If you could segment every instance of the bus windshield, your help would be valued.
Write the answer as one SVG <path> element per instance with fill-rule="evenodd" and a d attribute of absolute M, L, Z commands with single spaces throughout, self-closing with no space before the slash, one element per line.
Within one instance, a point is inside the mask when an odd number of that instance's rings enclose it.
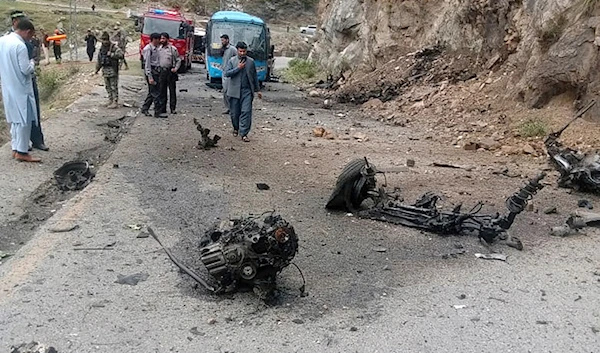
<path fill-rule="evenodd" d="M 169 20 L 150 17 L 146 17 L 144 20 L 142 33 L 149 35 L 153 33 L 161 33 L 165 32 L 169 34 L 170 38 L 175 39 L 185 39 L 185 33 L 181 21 Z"/>
<path fill-rule="evenodd" d="M 226 34 L 229 36 L 231 45 L 235 46 L 237 42 L 242 41 L 248 45 L 248 55 L 256 60 L 267 60 L 266 35 L 264 26 L 255 24 L 234 22 L 211 22 L 210 52 L 212 56 L 221 56 L 222 52 L 221 35 Z"/>

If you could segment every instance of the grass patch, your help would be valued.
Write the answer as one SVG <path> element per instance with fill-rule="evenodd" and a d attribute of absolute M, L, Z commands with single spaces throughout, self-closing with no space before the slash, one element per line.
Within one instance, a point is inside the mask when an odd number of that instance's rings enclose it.
<path fill-rule="evenodd" d="M 37 77 L 40 99 L 41 102 L 47 102 L 58 89 L 72 77 L 76 75 L 80 70 L 80 65 L 70 65 L 67 69 L 56 67 L 52 68 L 48 67 L 44 68 Z"/>
<path fill-rule="evenodd" d="M 518 129 L 520 136 L 525 137 L 534 137 L 545 136 L 547 135 L 548 127 L 545 123 L 539 120 L 530 120 L 521 124 Z"/>
<path fill-rule="evenodd" d="M 283 70 L 282 74 L 285 80 L 290 82 L 297 83 L 305 83 L 315 81 L 320 72 L 318 65 L 314 62 L 310 60 L 295 58 L 290 61 L 287 68 Z"/>

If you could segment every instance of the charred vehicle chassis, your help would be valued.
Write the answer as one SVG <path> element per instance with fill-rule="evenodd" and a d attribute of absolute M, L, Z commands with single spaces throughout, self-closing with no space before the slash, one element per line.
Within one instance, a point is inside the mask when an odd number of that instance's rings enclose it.
<path fill-rule="evenodd" d="M 560 173 L 558 184 L 561 187 L 571 188 L 577 190 L 600 193 L 600 155 L 596 154 L 583 154 L 580 152 L 563 146 L 558 140 L 563 132 L 575 121 L 578 119 L 594 105 L 596 101 L 592 101 L 585 107 L 579 111 L 571 121 L 558 131 L 550 134 L 544 142 L 548 154 L 553 165 Z"/>
<path fill-rule="evenodd" d="M 376 174 L 383 174 L 365 158 L 353 160 L 346 165 L 337 180 L 336 187 L 326 206 L 328 209 L 349 211 L 363 218 L 378 220 L 420 229 L 444 235 L 456 234 L 461 235 L 474 235 L 490 244 L 500 241 L 520 250 L 524 247 L 517 237 L 511 237 L 508 231 L 518 214 L 524 210 L 527 203 L 543 186 L 540 182 L 545 176 L 544 172 L 539 174 L 506 200 L 507 214 L 498 215 L 479 214 L 483 204 L 479 203 L 468 212 L 461 212 L 461 204 L 451 211 L 440 211 L 437 207 L 437 202 L 440 197 L 430 193 L 425 194 L 413 205 L 405 205 L 385 192 L 384 187 L 377 187 Z"/>

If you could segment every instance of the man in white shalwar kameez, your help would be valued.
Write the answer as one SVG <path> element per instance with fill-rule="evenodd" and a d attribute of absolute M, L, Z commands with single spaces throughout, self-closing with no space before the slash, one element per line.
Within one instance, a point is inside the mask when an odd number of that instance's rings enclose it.
<path fill-rule="evenodd" d="M 31 39 L 35 30 L 33 24 L 27 19 L 19 21 L 14 32 L 0 38 L 0 79 L 6 119 L 11 126 L 12 149 L 13 157 L 21 161 L 32 162 L 40 162 L 40 159 L 32 157 L 28 152 L 32 124 L 37 124 L 37 113 L 32 81 L 32 77 L 35 67 L 34 59 L 30 60 L 25 42 Z"/>

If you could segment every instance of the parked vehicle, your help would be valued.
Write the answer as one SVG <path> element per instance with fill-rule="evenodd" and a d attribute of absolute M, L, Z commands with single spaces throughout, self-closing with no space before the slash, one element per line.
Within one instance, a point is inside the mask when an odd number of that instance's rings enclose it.
<path fill-rule="evenodd" d="M 248 46 L 248 55 L 255 60 L 258 79 L 261 82 L 269 81 L 271 76 L 274 59 L 273 55 L 274 51 L 274 46 L 270 45 L 270 31 L 266 23 L 260 18 L 242 12 L 232 11 L 219 11 L 214 14 L 208 23 L 206 33 L 206 53 L 205 57 L 207 72 L 207 78 L 212 84 L 222 79 L 222 69 L 224 64 L 222 59 L 223 51 L 220 37 L 224 34 L 228 35 L 230 39 L 230 43 L 234 45 L 239 41 L 244 41 Z"/>
<path fill-rule="evenodd" d="M 178 10 L 150 9 L 140 17 L 138 21 L 138 28 L 141 33 L 140 40 L 140 58 L 143 67 L 144 59 L 142 55 L 142 50 L 150 41 L 150 33 L 161 33 L 165 32 L 169 34 L 171 44 L 177 49 L 182 62 L 180 71 L 184 72 L 191 68 L 192 62 L 192 54 L 194 46 L 194 30 L 193 21 L 187 19 Z"/>
<path fill-rule="evenodd" d="M 308 26 L 300 28 L 300 33 L 309 35 L 313 35 L 316 34 L 317 28 L 317 26 L 315 25 L 308 25 Z"/>
<path fill-rule="evenodd" d="M 195 28 L 194 33 L 194 43 L 192 57 L 192 62 L 197 63 L 205 63 L 204 55 L 206 48 L 205 41 L 206 37 L 206 33 L 204 29 L 199 28 Z"/>

